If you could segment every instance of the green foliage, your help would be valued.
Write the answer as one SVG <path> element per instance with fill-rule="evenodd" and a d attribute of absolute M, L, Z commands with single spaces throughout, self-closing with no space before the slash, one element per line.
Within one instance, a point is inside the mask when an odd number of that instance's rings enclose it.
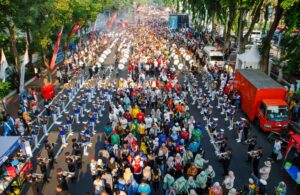
<path fill-rule="evenodd" d="M 10 92 L 11 84 L 8 82 L 4 82 L 0 81 L 0 99 L 6 96 Z"/>

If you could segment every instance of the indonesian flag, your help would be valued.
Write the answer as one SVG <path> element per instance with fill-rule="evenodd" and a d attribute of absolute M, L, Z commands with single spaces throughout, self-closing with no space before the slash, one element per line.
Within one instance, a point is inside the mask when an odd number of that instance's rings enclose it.
<path fill-rule="evenodd" d="M 80 25 L 76 25 L 78 24 L 74 25 L 73 29 L 72 30 L 71 35 L 73 35 L 80 29 Z"/>
<path fill-rule="evenodd" d="M 0 77 L 3 81 L 4 83 L 6 79 L 5 72 L 6 68 L 8 67 L 8 63 L 6 59 L 6 57 L 4 53 L 3 49 L 1 49 L 1 56 L 0 71 Z"/>
<path fill-rule="evenodd" d="M 59 48 L 61 38 L 62 36 L 63 28 L 62 26 L 60 33 L 58 35 L 57 40 L 54 51 L 51 61 L 50 66 L 50 71 L 53 71 L 55 64 L 56 59 Z"/>

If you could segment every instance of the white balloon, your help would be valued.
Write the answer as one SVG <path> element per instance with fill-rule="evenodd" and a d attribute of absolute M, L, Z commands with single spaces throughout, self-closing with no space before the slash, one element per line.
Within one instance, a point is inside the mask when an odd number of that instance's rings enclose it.
<path fill-rule="evenodd" d="M 174 58 L 176 60 L 180 59 L 179 58 L 178 55 L 175 55 Z"/>
<path fill-rule="evenodd" d="M 178 59 L 174 61 L 174 64 L 177 65 L 179 64 L 179 60 Z"/>
<path fill-rule="evenodd" d="M 191 58 L 191 56 L 189 55 L 187 55 L 186 59 L 188 62 Z"/>
<path fill-rule="evenodd" d="M 181 70 L 183 69 L 183 64 L 181 62 L 178 66 L 178 69 Z"/>
<path fill-rule="evenodd" d="M 192 64 L 190 65 L 194 64 L 194 60 L 192 58 L 189 62 L 189 64 Z"/>
<path fill-rule="evenodd" d="M 124 64 L 119 64 L 118 67 L 121 71 L 122 70 L 125 68 Z"/>
<path fill-rule="evenodd" d="M 99 62 L 102 63 L 106 60 L 105 59 L 101 57 L 100 56 Z"/>

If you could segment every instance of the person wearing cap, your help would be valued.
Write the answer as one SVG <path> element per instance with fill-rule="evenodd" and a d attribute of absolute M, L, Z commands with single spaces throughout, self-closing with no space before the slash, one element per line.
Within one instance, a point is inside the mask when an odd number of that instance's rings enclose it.
<path fill-rule="evenodd" d="M 61 125 L 59 126 L 58 127 L 59 134 L 61 138 L 61 140 L 63 147 L 66 147 L 68 145 L 66 141 L 66 133 L 65 128 Z"/>
<path fill-rule="evenodd" d="M 265 180 L 266 181 L 268 180 L 270 172 L 271 172 L 271 163 L 270 161 L 266 161 L 265 160 L 264 165 L 259 171 L 260 175 L 260 178 Z"/>

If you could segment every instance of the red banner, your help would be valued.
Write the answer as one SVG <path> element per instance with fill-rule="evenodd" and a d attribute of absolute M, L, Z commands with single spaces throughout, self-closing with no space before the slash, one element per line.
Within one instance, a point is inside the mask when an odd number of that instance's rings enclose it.
<path fill-rule="evenodd" d="M 51 61 L 50 66 L 50 71 L 53 71 L 55 64 L 56 59 L 59 48 L 61 38 L 62 36 L 63 28 L 62 26 L 60 33 L 58 35 L 57 40 L 54 51 Z"/>
<path fill-rule="evenodd" d="M 72 33 L 71 31 L 71 35 L 73 35 L 80 29 L 80 25 L 78 25 L 76 24 L 73 28 Z"/>

